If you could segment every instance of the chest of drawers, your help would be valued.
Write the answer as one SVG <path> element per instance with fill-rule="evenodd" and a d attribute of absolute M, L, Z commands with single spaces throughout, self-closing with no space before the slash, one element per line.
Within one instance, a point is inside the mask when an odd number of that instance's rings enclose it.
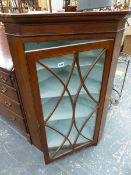
<path fill-rule="evenodd" d="M 1 26 L 0 31 L 0 115 L 1 115 L 14 124 L 24 136 L 26 136 L 29 141 L 30 139 L 30 135 L 29 137 L 28 129 L 26 125 L 26 121 L 23 109 L 22 107 L 21 98 L 19 94 L 19 90 L 15 76 L 15 72 L 13 68 L 13 64 L 8 46 L 6 37 L 4 32 L 4 28 L 5 27 Z"/>

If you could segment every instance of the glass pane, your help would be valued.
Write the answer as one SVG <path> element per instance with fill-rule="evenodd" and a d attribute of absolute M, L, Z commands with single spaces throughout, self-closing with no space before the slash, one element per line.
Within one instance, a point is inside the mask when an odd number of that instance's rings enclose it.
<path fill-rule="evenodd" d="M 42 42 L 35 42 L 25 43 L 25 51 L 33 50 L 42 49 L 56 47 L 70 45 L 72 45 L 84 43 L 91 43 L 99 41 L 97 42 L 104 41 L 102 40 L 72 40 L 70 41 L 56 41 Z"/>
<path fill-rule="evenodd" d="M 83 78 L 86 77 L 85 82 L 84 82 L 87 89 L 93 98 L 97 101 L 99 100 L 99 97 L 101 88 L 101 84 L 103 73 L 105 57 L 105 53 L 103 53 L 102 58 L 101 56 L 99 60 L 99 56 L 103 50 L 104 49 L 98 49 L 94 51 L 93 50 L 88 52 L 80 52 L 79 54 L 79 58 L 80 56 L 79 62 L 81 69 L 81 74 Z M 87 59 L 88 61 L 88 62 L 86 61 Z M 97 60 L 98 58 L 98 62 Z"/>
<path fill-rule="evenodd" d="M 101 48 L 96 50 L 81 52 L 76 54 L 72 54 L 42 59 L 36 63 L 36 67 L 38 80 L 44 119 L 45 123 L 47 140 L 49 150 L 49 154 L 51 158 L 55 158 L 64 153 L 68 152 L 72 150 L 76 147 L 85 144 L 91 143 L 93 140 L 97 113 L 97 109 L 99 100 L 104 64 L 105 58 L 105 54 Z M 103 52 L 102 56 L 99 55 Z"/>

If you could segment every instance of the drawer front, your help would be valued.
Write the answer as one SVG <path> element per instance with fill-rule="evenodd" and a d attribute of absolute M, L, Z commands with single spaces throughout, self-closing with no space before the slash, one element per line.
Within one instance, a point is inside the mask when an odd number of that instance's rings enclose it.
<path fill-rule="evenodd" d="M 27 132 L 25 122 L 23 118 L 22 118 L 18 115 L 11 111 L 7 109 L 4 105 L 0 104 L 0 114 L 6 119 L 18 128 L 21 134 L 25 136 L 28 140 L 29 142 L 30 140 L 29 139 L 30 137 L 28 133 Z"/>
<path fill-rule="evenodd" d="M 22 112 L 20 106 L 20 104 L 16 102 L 4 95 L 0 93 L 0 104 L 2 104 L 6 109 L 10 110 L 19 115 L 22 116 Z"/>
<path fill-rule="evenodd" d="M 19 102 L 18 97 L 16 90 L 16 89 L 13 88 L 5 84 L 0 82 L 0 93 L 1 93 L 16 101 L 17 102 Z"/>
<path fill-rule="evenodd" d="M 10 78 L 9 74 L 2 71 L 0 71 L 0 82 L 1 82 L 10 86 L 12 86 L 11 78 Z"/>

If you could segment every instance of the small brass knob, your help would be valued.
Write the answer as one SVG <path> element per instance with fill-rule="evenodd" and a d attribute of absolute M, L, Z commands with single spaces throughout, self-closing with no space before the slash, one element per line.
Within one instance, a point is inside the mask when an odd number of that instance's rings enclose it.
<path fill-rule="evenodd" d="M 0 88 L 0 92 L 5 93 L 6 93 L 8 89 L 4 86 L 1 86 Z"/>
<path fill-rule="evenodd" d="M 10 108 L 12 105 L 10 101 L 5 101 L 5 103 L 6 107 Z"/>
<path fill-rule="evenodd" d="M 12 122 L 13 121 L 16 121 L 16 117 L 12 116 L 14 117 L 11 117 Z"/>
<path fill-rule="evenodd" d="M 8 77 L 1 75 L 0 76 L 0 80 L 5 83 L 8 81 Z"/>

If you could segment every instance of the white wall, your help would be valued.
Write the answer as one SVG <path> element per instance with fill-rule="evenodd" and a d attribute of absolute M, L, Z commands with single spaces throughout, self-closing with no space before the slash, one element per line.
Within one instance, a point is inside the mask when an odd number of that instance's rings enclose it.
<path fill-rule="evenodd" d="M 61 11 L 63 8 L 63 0 L 51 0 L 52 6 L 52 10 L 55 11 Z M 49 6 L 48 3 L 49 5 L 49 0 L 47 0 L 47 2 L 48 8 Z"/>

